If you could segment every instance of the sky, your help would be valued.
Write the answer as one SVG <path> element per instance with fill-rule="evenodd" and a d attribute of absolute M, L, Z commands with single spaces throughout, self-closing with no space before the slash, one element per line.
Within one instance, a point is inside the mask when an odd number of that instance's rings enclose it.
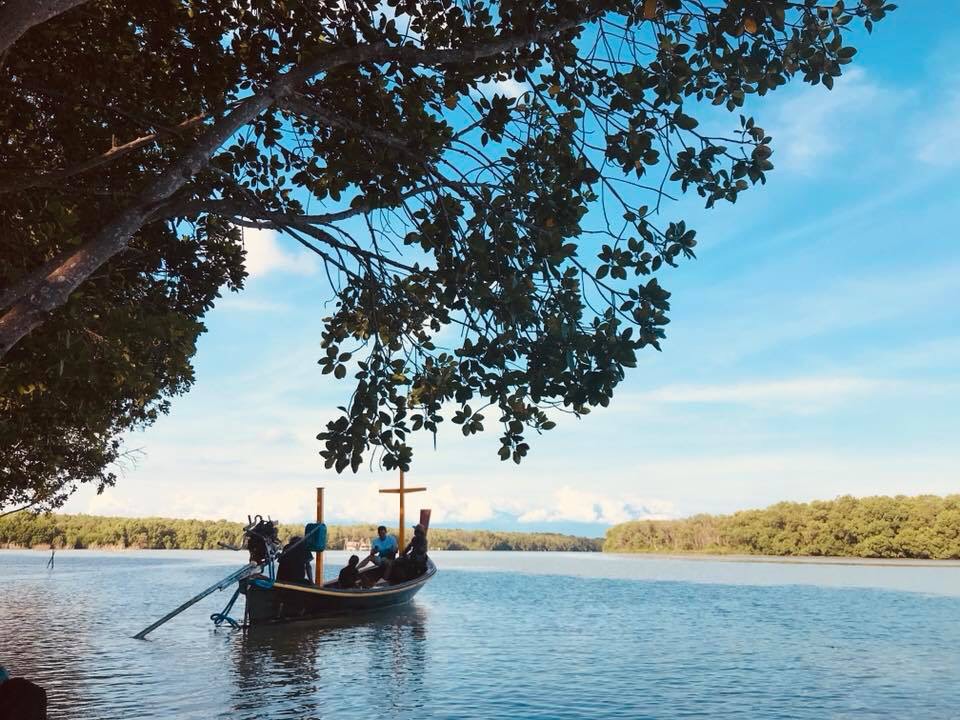
<path fill-rule="evenodd" d="M 749 191 L 736 203 L 706 211 L 697 197 L 681 199 L 666 210 L 668 219 L 683 218 L 698 231 L 698 258 L 660 275 L 660 282 L 674 294 L 663 352 L 645 351 L 609 406 L 579 420 L 564 417 L 555 430 L 533 439 L 531 454 L 521 465 L 499 462 L 496 432 L 466 438 L 451 424 L 436 437 L 418 437 L 408 484 L 428 486 L 427 492 L 409 496 L 409 508 L 431 507 L 436 526 L 602 534 L 609 525 L 632 519 L 680 517 L 845 495 L 952 493 L 960 491 L 960 250 L 956 223 L 960 205 L 960 23 L 951 2 L 905 2 L 870 35 L 852 38 L 860 51 L 832 92 L 795 81 L 750 111 L 773 138 L 775 168 L 766 185 Z M 262 231 L 246 233 L 250 277 L 242 294 L 225 297 L 210 314 L 195 360 L 197 385 L 151 428 L 126 438 L 139 457 L 121 470 L 118 485 L 98 496 L 85 488 L 63 510 L 112 515 L 243 519 L 256 512 L 292 523 L 312 519 L 315 486 L 326 487 L 326 522 L 396 521 L 396 495 L 379 495 L 378 488 L 396 486 L 397 475 L 368 467 L 340 476 L 324 468 L 316 435 L 349 397 L 351 386 L 319 373 L 321 322 L 332 306 L 321 265 L 289 238 Z"/>

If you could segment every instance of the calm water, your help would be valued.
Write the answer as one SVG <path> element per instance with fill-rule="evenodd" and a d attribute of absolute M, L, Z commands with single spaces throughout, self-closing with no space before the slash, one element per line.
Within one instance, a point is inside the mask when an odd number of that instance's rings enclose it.
<path fill-rule="evenodd" d="M 46 553 L 0 551 L 0 663 L 47 688 L 53 718 L 111 719 L 158 718 L 749 718 L 960 718 L 960 567 L 906 567 L 715 562 L 597 555 L 502 553 L 434 553 L 440 571 L 409 607 L 360 622 L 312 622 L 247 631 L 214 630 L 207 617 L 225 604 L 228 592 L 216 593 L 140 642 L 130 635 L 243 563 L 241 554 L 225 552 L 58 553 L 54 572 L 45 571 Z M 344 560 L 344 553 L 328 553 L 328 573 Z"/>

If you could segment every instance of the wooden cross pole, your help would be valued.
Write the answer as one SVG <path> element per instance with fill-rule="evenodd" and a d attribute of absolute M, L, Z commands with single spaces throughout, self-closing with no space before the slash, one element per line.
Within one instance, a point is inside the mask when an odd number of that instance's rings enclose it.
<path fill-rule="evenodd" d="M 316 487 L 316 523 L 324 523 L 324 487 Z M 316 557 L 316 563 L 314 583 L 318 586 L 322 586 L 324 581 L 324 558 L 323 551 L 318 551 Z"/>
<path fill-rule="evenodd" d="M 380 489 L 379 493 L 395 493 L 399 494 L 399 538 L 398 536 L 399 549 L 402 553 L 405 547 L 404 536 L 404 524 L 405 520 L 404 516 L 405 506 L 404 498 L 406 493 L 426 491 L 427 487 L 419 487 L 407 488 L 404 484 L 404 472 L 400 469 L 400 480 L 398 488 Z"/>

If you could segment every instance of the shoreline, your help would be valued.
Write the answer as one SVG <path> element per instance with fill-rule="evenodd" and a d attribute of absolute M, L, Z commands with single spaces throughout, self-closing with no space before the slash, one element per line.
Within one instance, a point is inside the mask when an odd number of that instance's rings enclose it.
<path fill-rule="evenodd" d="M 847 556 L 789 556 L 701 553 L 615 552 L 555 550 L 450 550 L 439 549 L 432 552 L 441 553 L 461 552 L 466 553 L 534 553 L 538 554 L 567 553 L 582 555 L 594 554 L 607 557 L 634 558 L 649 560 L 774 564 L 898 567 L 927 567 L 934 568 L 955 567 L 960 568 L 960 559 L 892 558 L 878 558 Z M 93 546 L 82 548 L 56 548 L 56 553 L 106 552 L 110 553 L 139 552 L 161 553 L 172 552 L 231 552 L 226 548 L 203 549 L 177 548 L 173 549 L 124 547 L 120 546 Z M 52 549 L 49 545 L 28 547 L 9 545 L 0 545 L 0 552 L 5 550 L 23 552 L 47 553 Z M 351 552 L 344 549 L 330 549 L 325 552 Z"/>
<path fill-rule="evenodd" d="M 814 556 L 810 555 L 798 556 L 763 555 L 737 554 L 657 552 L 603 552 L 602 555 L 622 557 L 640 557 L 646 559 L 707 561 L 717 562 L 778 563 L 786 564 L 876 566 L 927 567 L 960 567 L 960 559 L 900 558 L 884 558 L 849 556 Z"/>

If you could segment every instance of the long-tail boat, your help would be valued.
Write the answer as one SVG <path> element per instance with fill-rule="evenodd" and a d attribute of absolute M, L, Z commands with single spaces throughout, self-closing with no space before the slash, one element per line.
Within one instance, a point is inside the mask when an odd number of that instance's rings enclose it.
<path fill-rule="evenodd" d="M 222 612 L 210 615 L 215 625 L 242 626 L 229 615 L 240 594 L 246 597 L 243 626 L 263 625 L 315 618 L 349 616 L 394 607 L 408 602 L 438 571 L 434 562 L 428 557 L 423 571 L 413 577 L 406 577 L 394 582 L 381 582 L 382 569 L 374 566 L 360 573 L 360 588 L 340 588 L 337 580 L 323 582 L 323 553 L 326 548 L 326 527 L 323 523 L 323 488 L 317 488 L 317 522 L 307 524 L 303 540 L 309 550 L 316 552 L 316 583 L 280 581 L 276 579 L 276 562 L 282 554 L 276 532 L 278 523 L 258 516 L 250 521 L 244 531 L 251 557 L 248 564 L 192 598 L 133 637 L 140 639 L 213 592 L 238 583 L 236 590 Z M 404 474 L 401 470 L 399 488 L 383 489 L 380 493 L 395 493 L 399 495 L 399 547 L 404 549 L 404 500 L 406 493 L 422 491 L 426 488 L 408 488 L 404 486 Z M 420 523 L 426 531 L 429 526 L 430 510 L 421 510 Z"/>
<path fill-rule="evenodd" d="M 257 578 L 248 578 L 241 581 L 240 592 L 246 595 L 245 616 L 246 624 L 250 626 L 286 622 L 304 619 L 332 617 L 351 615 L 385 609 L 406 603 L 418 592 L 437 571 L 435 564 L 428 558 L 425 572 L 417 577 L 397 584 L 373 585 L 379 577 L 379 567 L 361 572 L 361 588 L 340 589 L 336 580 L 318 586 L 307 583 L 295 583 L 275 581 L 269 583 Z"/>
<path fill-rule="evenodd" d="M 341 588 L 337 580 L 323 582 L 323 550 L 325 546 L 325 526 L 322 541 L 309 547 L 317 551 L 316 584 L 305 582 L 284 582 L 260 575 L 240 579 L 239 592 L 245 595 L 245 625 L 249 626 L 287 622 L 297 620 L 351 615 L 384 609 L 407 603 L 438 571 L 433 561 L 428 558 L 423 572 L 415 577 L 388 584 L 381 584 L 382 570 L 378 567 L 372 567 L 360 573 L 360 588 Z M 399 494 L 400 515 L 399 520 L 399 548 L 404 548 L 405 505 L 404 500 L 407 493 L 422 491 L 426 488 L 410 488 L 404 486 L 404 474 L 401 470 L 399 487 L 380 491 Z M 305 531 L 305 539 L 323 527 L 323 488 L 317 488 L 317 523 L 308 525 Z M 420 524 L 428 529 L 430 510 L 421 510 Z"/>

